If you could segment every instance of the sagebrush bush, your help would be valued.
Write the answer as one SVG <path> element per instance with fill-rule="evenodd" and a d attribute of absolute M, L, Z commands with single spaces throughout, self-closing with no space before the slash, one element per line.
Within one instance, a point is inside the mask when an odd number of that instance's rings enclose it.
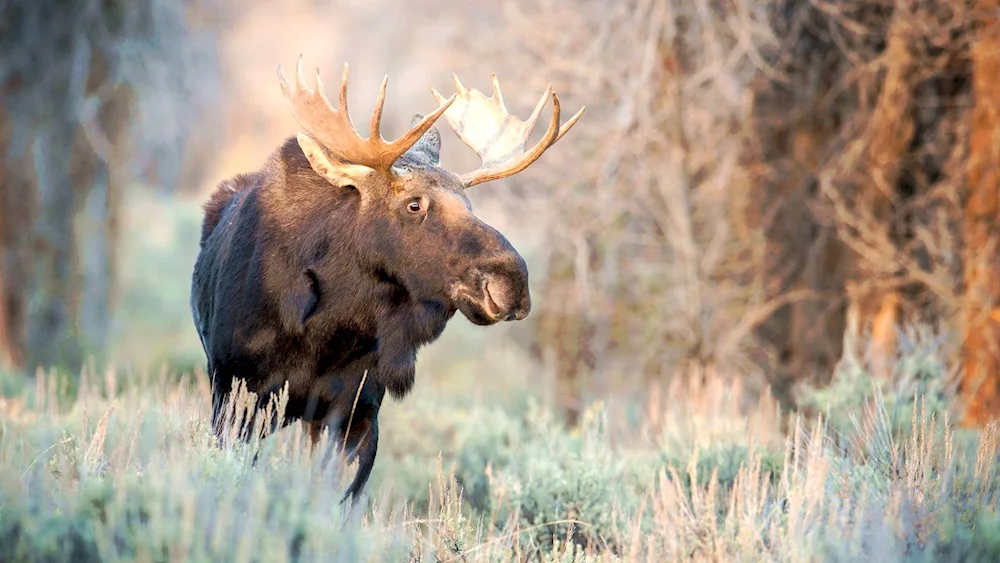
<path fill-rule="evenodd" d="M 530 420 L 524 442 L 516 445 L 516 458 L 506 465 L 492 465 L 489 477 L 495 519 L 500 522 L 515 522 L 520 531 L 519 540 L 526 552 L 550 551 L 559 541 L 586 547 L 606 549 L 617 553 L 621 547 L 620 539 L 627 531 L 628 523 L 633 521 L 641 503 L 641 491 L 630 488 L 625 477 L 628 462 L 610 447 L 602 429 L 603 413 L 599 410 L 587 410 L 584 414 L 580 429 L 572 435 L 565 432 L 550 414 L 541 411 Z"/>
<path fill-rule="evenodd" d="M 647 411 L 653 422 L 619 420 L 617 412 L 598 404 L 584 410 L 582 427 L 569 432 L 543 404 L 515 412 L 482 405 L 457 406 L 430 398 L 390 405 L 383 423 L 384 441 L 367 496 L 352 513 L 338 502 L 354 468 L 319 465 L 301 425 L 293 425 L 252 445 L 219 444 L 209 432 L 208 382 L 156 372 L 124 383 L 112 371 L 99 378 L 88 372 L 71 390 L 42 373 L 36 381 L 7 381 L 15 396 L 0 398 L 0 561 L 498 561 L 517 560 L 564 561 L 993 561 L 1000 557 L 1000 463 L 1000 422 L 977 432 L 955 429 L 947 410 L 918 390 L 892 397 L 875 386 L 830 403 L 824 414 L 789 417 L 787 427 L 776 423 L 771 402 L 741 403 L 737 380 L 710 380 L 706 386 L 673 390 L 673 401 L 659 412 Z M 918 354 L 896 366 L 901 375 L 937 366 L 933 358 Z M 892 412 L 904 408 L 911 418 L 904 425 Z"/>
<path fill-rule="evenodd" d="M 525 428 L 523 420 L 497 408 L 484 406 L 473 409 L 454 407 L 442 409 L 440 405 L 416 400 L 406 408 L 384 414 L 389 424 L 412 428 L 421 428 L 420 432 L 399 432 L 386 436 L 380 446 L 380 459 L 391 457 L 395 466 L 391 475 L 391 483 L 398 497 L 419 507 L 426 507 L 430 499 L 427 485 L 435 479 L 435 466 L 426 462 L 440 455 L 447 466 L 454 464 L 455 480 L 463 490 L 464 501 L 474 510 L 489 513 L 491 502 L 486 470 L 491 466 L 506 466 L 517 461 L 516 446 L 522 441 Z M 386 480 L 387 464 L 377 463 L 372 478 L 376 483 Z"/>
<path fill-rule="evenodd" d="M 890 380 L 884 381 L 873 377 L 870 358 L 845 355 L 837 366 L 830 384 L 822 388 L 815 388 L 804 382 L 799 390 L 798 405 L 804 409 L 822 412 L 836 429 L 842 431 L 854 425 L 850 417 L 860 412 L 871 398 L 877 395 L 883 400 L 893 428 L 905 432 L 913 419 L 912 405 L 918 396 L 928 410 L 942 417 L 945 413 L 953 414 L 957 404 L 957 378 L 943 359 L 949 356 L 946 339 L 924 326 L 909 326 L 899 332 L 898 346 Z"/>

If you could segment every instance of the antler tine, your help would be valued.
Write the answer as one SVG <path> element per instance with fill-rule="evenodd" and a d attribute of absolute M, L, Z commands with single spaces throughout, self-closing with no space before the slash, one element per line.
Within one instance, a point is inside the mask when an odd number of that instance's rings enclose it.
<path fill-rule="evenodd" d="M 497 101 L 500 107 L 507 111 L 504 103 L 503 98 L 498 79 L 495 73 L 492 73 L 491 76 L 493 89 L 493 93 L 492 97 L 496 98 Z"/>
<path fill-rule="evenodd" d="M 347 92 L 349 76 L 349 65 L 345 62 L 342 74 L 342 81 L 339 96 L 339 105 L 340 111 L 342 111 L 346 114 L 348 114 L 348 107 Z"/>
<path fill-rule="evenodd" d="M 279 79 L 279 84 L 282 90 L 283 94 L 286 99 L 292 95 L 286 78 L 283 72 L 282 65 L 278 64 L 276 71 Z M 298 80 L 295 84 L 298 85 Z"/>
<path fill-rule="evenodd" d="M 446 100 L 433 112 L 425 117 L 396 141 L 391 144 L 399 147 L 395 149 L 400 155 L 413 146 L 434 123 L 440 116 L 446 112 L 457 98 L 454 93 L 451 97 Z"/>
<path fill-rule="evenodd" d="M 445 118 L 461 139 L 480 156 L 483 164 L 477 171 L 460 176 L 466 188 L 481 183 L 510 176 L 524 170 L 539 158 L 550 147 L 569 131 L 583 114 L 585 106 L 560 127 L 561 106 L 558 96 L 553 92 L 551 82 L 546 88 L 541 98 L 526 121 L 521 121 L 508 113 L 497 77 L 492 74 L 493 94 L 487 98 L 481 91 L 466 89 L 455 75 L 454 79 L 459 99 L 445 114 Z M 542 139 L 529 150 L 525 150 L 528 138 L 533 130 L 547 101 L 551 97 L 553 104 L 552 116 L 546 132 Z M 433 87 L 431 93 L 439 103 L 444 99 Z"/>
<path fill-rule="evenodd" d="M 527 122 L 527 132 L 524 140 L 526 144 L 528 134 L 532 132 L 541 113 L 550 97 L 554 95 L 551 82 L 549 83 L 532 112 Z M 558 113 L 559 109 L 557 102 L 556 102 L 554 112 Z"/>
<path fill-rule="evenodd" d="M 559 133 L 553 141 L 552 144 L 559 141 L 575 124 L 582 116 L 585 110 L 585 106 L 583 106 L 569 120 L 560 127 Z"/>
<path fill-rule="evenodd" d="M 439 105 L 445 102 L 447 100 L 434 88 L 432 86 L 430 90 L 435 99 L 439 104 Z"/>
<path fill-rule="evenodd" d="M 306 82 L 303 70 L 303 56 L 300 54 L 296 64 L 296 90 L 300 90 L 304 88 L 306 84 Z"/>
<path fill-rule="evenodd" d="M 388 78 L 387 74 L 381 83 L 380 92 L 377 98 L 370 124 L 370 139 L 382 139 L 380 125 L 380 123 L 383 111 Z"/>
<path fill-rule="evenodd" d="M 294 89 L 290 87 L 279 64 L 278 74 L 283 93 L 294 117 L 306 133 L 323 145 L 332 156 L 345 163 L 364 165 L 392 177 L 392 164 L 414 144 L 449 107 L 457 96 L 453 96 L 394 142 L 388 143 L 381 137 L 381 118 L 383 113 L 388 76 L 383 79 L 371 120 L 371 132 L 367 139 L 360 138 L 348 113 L 347 91 L 349 74 L 349 65 L 344 63 L 338 108 L 334 108 L 327 97 L 317 68 L 315 92 L 306 87 L 300 54 L 297 64 L 296 83 Z"/>

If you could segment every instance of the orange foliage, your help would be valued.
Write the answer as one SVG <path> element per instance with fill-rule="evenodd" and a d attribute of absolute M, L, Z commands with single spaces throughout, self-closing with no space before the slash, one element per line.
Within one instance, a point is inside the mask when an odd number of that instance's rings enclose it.
<path fill-rule="evenodd" d="M 1000 37 L 997 30 L 998 20 L 995 14 L 1000 7 L 999 0 L 980 0 L 976 6 L 985 16 L 971 49 L 973 79 L 972 84 L 975 105 L 971 114 L 971 132 L 968 168 L 968 195 L 964 228 L 965 248 L 965 284 L 963 360 L 964 375 L 962 385 L 967 403 L 966 425 L 980 425 L 1000 416 L 1000 321 L 995 313 L 1000 301 L 1000 195 L 1000 106 L 996 96 L 996 86 L 1000 80 Z"/>
<path fill-rule="evenodd" d="M 898 292 L 890 292 L 882 301 L 881 307 L 872 321 L 871 337 L 872 369 L 875 376 L 885 380 L 892 375 L 892 367 L 897 340 L 896 328 L 898 321 L 898 314 L 900 299 Z"/>
<path fill-rule="evenodd" d="M 914 136 L 915 126 L 911 116 L 911 83 L 916 63 L 910 45 L 913 40 L 912 15 L 905 3 L 898 3 L 888 34 L 887 46 L 883 57 L 885 68 L 885 79 L 866 133 L 868 181 L 862 187 L 859 207 L 869 213 L 874 228 L 888 230 L 892 220 L 892 203 L 900 198 L 896 187 L 902 161 Z M 886 289 L 885 284 L 875 282 L 896 276 L 892 274 L 886 275 L 884 261 L 873 263 L 869 256 L 859 255 L 854 286 L 861 290 L 852 292 L 852 305 L 858 309 L 860 330 L 871 329 L 871 359 L 874 376 L 884 379 L 890 377 L 896 344 L 896 328 L 900 299 L 899 293 Z"/>

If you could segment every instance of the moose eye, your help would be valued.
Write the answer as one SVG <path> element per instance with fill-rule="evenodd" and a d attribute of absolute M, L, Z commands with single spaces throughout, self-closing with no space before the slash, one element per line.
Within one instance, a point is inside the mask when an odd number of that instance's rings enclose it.
<path fill-rule="evenodd" d="M 409 202 L 407 206 L 407 210 L 411 213 L 417 213 L 421 211 L 421 203 L 417 199 L 413 201 Z"/>

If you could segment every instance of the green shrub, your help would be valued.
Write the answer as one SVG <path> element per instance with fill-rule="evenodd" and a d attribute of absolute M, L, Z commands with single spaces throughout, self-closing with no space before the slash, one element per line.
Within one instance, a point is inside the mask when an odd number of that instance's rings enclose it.
<path fill-rule="evenodd" d="M 560 542 L 570 542 L 580 546 L 617 550 L 627 522 L 635 518 L 641 503 L 641 492 L 630 488 L 626 479 L 627 461 L 609 447 L 603 428 L 603 414 L 599 409 L 585 412 L 580 432 L 571 435 L 563 431 L 549 412 L 540 411 L 530 420 L 525 441 L 515 446 L 516 458 L 507 464 L 493 466 L 489 481 L 493 496 L 494 517 L 497 522 L 515 522 L 520 533 L 518 539 L 523 548 L 535 551 L 551 550 Z"/>

